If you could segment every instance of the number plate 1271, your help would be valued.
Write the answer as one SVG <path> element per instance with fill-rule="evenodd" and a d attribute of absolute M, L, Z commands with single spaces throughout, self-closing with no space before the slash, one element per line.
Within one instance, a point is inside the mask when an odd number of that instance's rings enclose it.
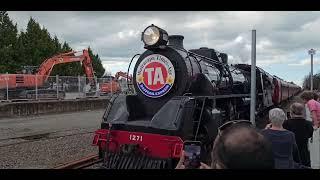
<path fill-rule="evenodd" d="M 143 137 L 139 135 L 130 134 L 129 136 L 129 140 L 134 141 L 143 141 Z"/>

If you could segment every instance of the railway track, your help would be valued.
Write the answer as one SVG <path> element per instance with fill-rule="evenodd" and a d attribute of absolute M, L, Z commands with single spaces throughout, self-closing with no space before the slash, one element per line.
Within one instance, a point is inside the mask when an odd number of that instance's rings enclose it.
<path fill-rule="evenodd" d="M 59 135 L 49 137 L 51 136 L 49 135 L 54 135 L 55 133 L 59 133 L 68 132 L 66 131 L 53 131 L 55 132 L 51 132 L 38 134 L 23 136 L 16 137 L 3 139 L 0 139 L 0 148 L 1 147 L 11 146 L 19 144 L 29 143 L 37 141 L 53 139 L 56 139 L 64 137 L 79 135 L 86 134 L 94 133 L 94 131 L 84 131 L 76 133 Z M 1 143 L 4 142 L 9 141 L 11 140 L 15 140 L 19 141 L 19 142 L 4 144 L 2 145 Z M 72 130 L 67 130 L 70 131 Z"/>
<path fill-rule="evenodd" d="M 94 154 L 71 162 L 54 167 L 53 169 L 81 169 L 94 165 L 94 164 L 102 162 L 102 159 L 99 158 L 98 155 Z"/>

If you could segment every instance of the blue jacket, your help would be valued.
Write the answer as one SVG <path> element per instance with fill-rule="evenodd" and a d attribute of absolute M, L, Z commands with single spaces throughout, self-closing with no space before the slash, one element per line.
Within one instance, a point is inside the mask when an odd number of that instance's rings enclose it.
<path fill-rule="evenodd" d="M 296 143 L 295 136 L 293 132 L 286 130 L 282 130 L 284 131 L 278 130 L 266 129 L 261 132 L 272 144 L 272 148 L 275 162 L 275 168 L 278 169 L 293 169 L 297 168 L 295 163 L 300 163 L 300 160 L 298 148 Z"/>

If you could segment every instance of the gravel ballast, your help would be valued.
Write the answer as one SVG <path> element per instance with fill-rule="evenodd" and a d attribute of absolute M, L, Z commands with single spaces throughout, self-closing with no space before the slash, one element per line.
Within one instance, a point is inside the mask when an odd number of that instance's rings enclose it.
<path fill-rule="evenodd" d="M 52 139 L 47 139 L 24 143 L 0 147 L 0 169 L 47 169 L 52 168 L 61 164 L 73 161 L 87 156 L 91 154 L 97 154 L 98 152 L 97 147 L 91 145 L 93 133 L 89 133 L 85 134 L 82 134 L 60 137 Z"/>

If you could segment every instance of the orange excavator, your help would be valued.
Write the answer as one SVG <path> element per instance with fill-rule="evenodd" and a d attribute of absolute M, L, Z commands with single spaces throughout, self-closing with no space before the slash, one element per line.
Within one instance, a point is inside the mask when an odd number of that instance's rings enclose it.
<path fill-rule="evenodd" d="M 39 67 L 35 74 L 0 74 L 0 99 L 4 99 L 7 97 L 7 93 L 9 93 L 9 99 L 21 98 L 21 96 L 26 96 L 23 98 L 27 98 L 29 93 L 33 94 L 36 88 L 42 88 L 50 75 L 54 66 L 58 64 L 70 63 L 75 62 L 80 62 L 87 77 L 90 83 L 91 89 L 95 88 L 96 84 L 94 78 L 94 73 L 92 65 L 92 61 L 89 55 L 88 50 L 83 50 L 81 55 L 74 55 L 82 51 L 73 51 L 56 55 L 52 57 L 45 60 Z M 51 92 L 55 93 L 58 91 L 51 89 L 45 89 L 37 91 L 39 93 L 44 92 L 46 93 Z"/>
<path fill-rule="evenodd" d="M 120 71 L 115 74 L 115 77 L 105 77 L 106 79 L 107 80 L 101 83 L 100 84 L 100 89 L 101 95 L 105 94 L 114 93 L 120 93 L 122 89 L 119 80 L 120 77 L 126 78 L 125 79 L 130 82 L 132 81 L 132 76 L 129 76 L 127 73 Z"/>

